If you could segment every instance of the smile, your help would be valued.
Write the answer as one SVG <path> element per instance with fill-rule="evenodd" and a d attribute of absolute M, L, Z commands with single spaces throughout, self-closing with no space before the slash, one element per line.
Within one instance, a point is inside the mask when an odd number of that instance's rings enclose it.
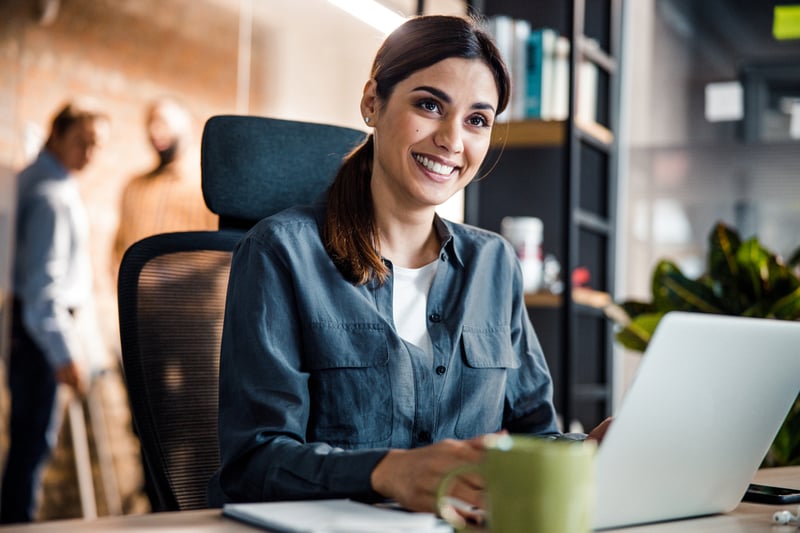
<path fill-rule="evenodd" d="M 422 155 L 414 154 L 415 160 L 428 170 L 436 174 L 442 175 L 446 176 L 451 174 L 456 167 L 443 164 L 433 161 Z"/>

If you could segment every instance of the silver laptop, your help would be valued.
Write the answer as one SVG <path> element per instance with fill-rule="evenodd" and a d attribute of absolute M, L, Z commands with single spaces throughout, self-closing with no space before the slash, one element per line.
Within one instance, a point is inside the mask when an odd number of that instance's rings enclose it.
<path fill-rule="evenodd" d="M 649 344 L 637 373 L 607 434 L 597 452 L 595 528 L 601 529 L 733 511 L 740 501 L 800 390 L 800 322 L 794 322 L 692 313 L 672 312 L 663 318 Z"/>

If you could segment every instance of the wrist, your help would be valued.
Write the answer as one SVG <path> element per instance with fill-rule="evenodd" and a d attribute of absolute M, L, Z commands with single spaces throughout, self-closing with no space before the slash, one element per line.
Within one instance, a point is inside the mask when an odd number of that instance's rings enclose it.
<path fill-rule="evenodd" d="M 377 463 L 370 476 L 370 482 L 373 490 L 380 495 L 388 498 L 392 498 L 391 481 L 393 477 L 392 473 L 394 469 L 394 466 L 398 457 L 405 453 L 405 450 L 398 449 L 394 449 L 388 451 L 381 461 Z"/>

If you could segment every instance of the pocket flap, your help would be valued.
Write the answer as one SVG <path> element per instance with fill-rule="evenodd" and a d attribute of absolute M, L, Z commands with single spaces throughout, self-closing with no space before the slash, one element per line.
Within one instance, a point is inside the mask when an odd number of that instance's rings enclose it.
<path fill-rule="evenodd" d="M 468 366 L 474 368 L 519 368 L 520 360 L 513 350 L 510 335 L 510 328 L 504 327 L 478 329 L 465 326 L 462 332 L 465 360 Z"/>
<path fill-rule="evenodd" d="M 312 345 L 309 353 L 314 354 L 309 358 L 308 365 L 310 370 L 319 370 L 343 368 L 363 368 L 387 365 L 389 360 L 387 343 L 383 327 L 379 324 L 356 324 L 312 323 L 310 327 L 311 333 L 309 341 Z"/>

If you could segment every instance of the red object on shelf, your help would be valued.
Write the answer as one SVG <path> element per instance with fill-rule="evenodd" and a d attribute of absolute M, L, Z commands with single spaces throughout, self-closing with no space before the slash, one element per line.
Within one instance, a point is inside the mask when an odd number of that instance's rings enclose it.
<path fill-rule="evenodd" d="M 582 287 L 587 285 L 591 279 L 591 275 L 589 270 L 584 267 L 578 267 L 573 270 L 571 278 L 571 282 L 573 287 Z"/>

